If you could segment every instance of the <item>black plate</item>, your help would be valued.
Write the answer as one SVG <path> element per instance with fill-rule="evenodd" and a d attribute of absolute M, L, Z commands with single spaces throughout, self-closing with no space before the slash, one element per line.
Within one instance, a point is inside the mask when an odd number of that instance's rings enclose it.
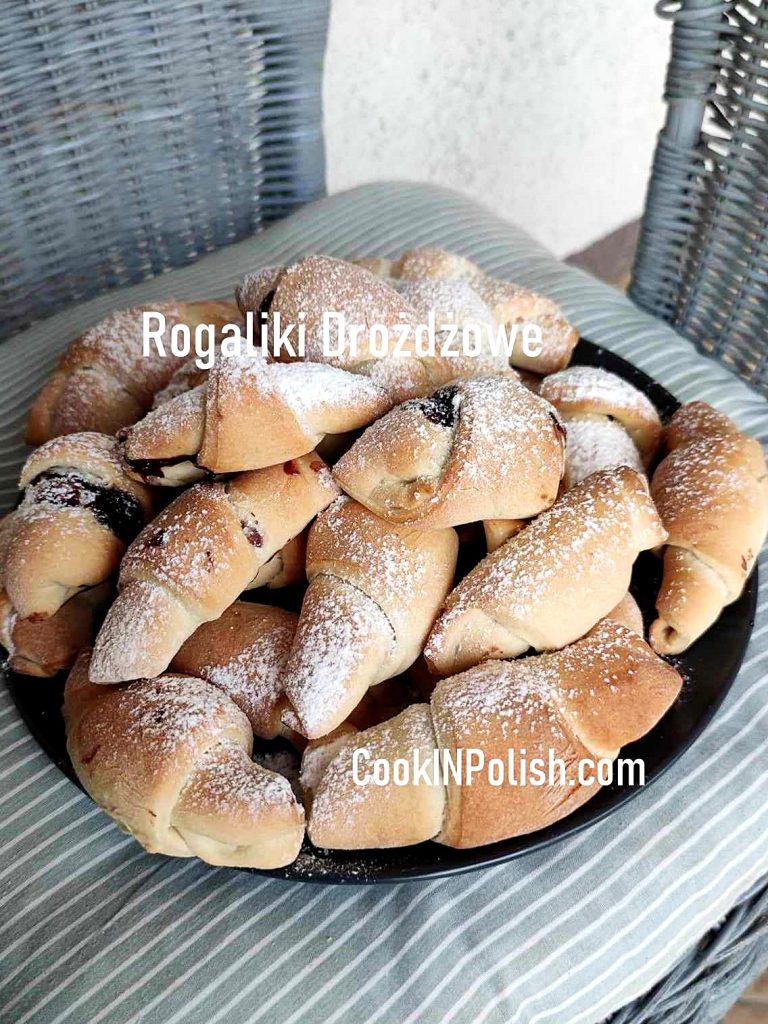
<path fill-rule="evenodd" d="M 590 801 L 568 817 L 536 833 L 471 850 L 453 850 L 430 842 L 396 850 L 359 852 L 319 851 L 306 842 L 297 861 L 282 870 L 255 873 L 291 880 L 345 883 L 393 882 L 443 876 L 497 864 L 547 846 L 602 819 L 636 795 L 642 788 L 613 785 L 601 789 Z M 701 734 L 726 695 L 741 665 L 753 626 L 757 593 L 757 574 L 755 570 L 739 600 L 726 608 L 715 626 L 679 658 L 671 659 L 685 678 L 681 696 L 655 728 L 639 741 L 622 749 L 622 757 L 641 758 L 645 763 L 646 787 L 654 782 Z M 6 679 L 16 705 L 34 737 L 57 766 L 77 783 L 66 752 L 60 705 L 64 679 L 38 680 L 6 672 Z M 573 364 L 600 366 L 627 379 L 650 397 L 665 420 L 679 404 L 661 385 L 621 358 L 583 339 L 575 351 Z M 646 627 L 654 616 L 654 602 L 660 579 L 660 562 L 647 551 L 637 560 L 631 589 L 646 618 Z"/>

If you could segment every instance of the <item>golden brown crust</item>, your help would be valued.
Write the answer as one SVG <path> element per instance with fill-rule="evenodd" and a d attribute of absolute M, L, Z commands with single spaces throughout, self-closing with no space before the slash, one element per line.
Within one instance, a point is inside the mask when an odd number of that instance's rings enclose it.
<path fill-rule="evenodd" d="M 564 465 L 564 432 L 553 409 L 512 377 L 496 376 L 454 382 L 429 397 L 401 404 L 371 426 L 334 467 L 334 477 L 349 495 L 389 521 L 437 528 L 486 519 L 530 518 L 551 505 L 557 496 Z"/>
<path fill-rule="evenodd" d="M 273 868 L 289 863 L 297 856 L 304 833 L 303 813 L 287 780 L 251 762 L 252 736 L 247 718 L 223 692 L 200 679 L 178 676 L 143 679 L 118 687 L 98 687 L 88 682 L 88 654 L 84 651 L 70 674 L 65 691 L 64 707 L 68 750 L 79 779 L 92 798 L 149 851 L 184 857 L 195 856 L 216 865 Z"/>
<path fill-rule="evenodd" d="M 487 275 L 474 263 L 461 255 L 435 247 L 425 247 L 406 251 L 395 261 L 384 261 L 379 269 L 377 260 L 357 260 L 357 264 L 367 266 L 372 272 L 407 281 L 443 281 L 460 282 L 470 286 L 490 310 L 495 327 L 504 329 L 508 336 L 515 327 L 527 323 L 537 324 L 541 330 L 541 351 L 530 355 L 519 338 L 513 349 L 510 361 L 513 366 L 538 374 L 551 374 L 567 366 L 579 337 L 578 331 L 565 317 L 559 307 L 552 299 L 509 282 L 498 280 Z"/>
<path fill-rule="evenodd" d="M 223 690 L 246 715 L 255 734 L 266 739 L 290 735 L 280 719 L 282 690 L 280 678 L 292 643 L 298 616 L 294 613 L 270 606 L 236 600 L 218 619 L 201 625 L 183 645 L 171 662 L 170 671 L 201 678 Z"/>
<path fill-rule="evenodd" d="M 528 520 L 522 519 L 488 519 L 483 521 L 483 526 L 487 552 L 490 553 L 502 546 L 505 542 L 518 533 L 528 524 Z"/>
<path fill-rule="evenodd" d="M 448 779 L 446 817 L 439 841 L 458 848 L 474 847 L 540 829 L 569 814 L 600 789 L 578 785 L 577 760 L 601 757 L 614 758 L 622 746 L 639 738 L 654 726 L 678 696 L 682 682 L 678 673 L 656 656 L 638 635 L 609 620 L 581 640 L 559 652 L 513 662 L 490 662 L 440 682 L 430 701 L 438 746 L 450 750 L 482 748 L 486 761 L 499 756 L 506 763 L 510 749 L 530 760 L 540 756 L 548 764 L 550 750 L 566 764 L 565 785 L 502 787 L 490 785 L 486 773 L 476 776 L 471 786 L 460 787 Z"/>
<path fill-rule="evenodd" d="M 396 326 L 403 323 L 411 325 L 419 321 L 414 308 L 385 282 L 362 267 L 326 256 L 316 255 L 302 260 L 287 269 L 279 279 L 270 310 L 271 315 L 280 313 L 282 325 L 298 323 L 304 313 L 307 361 L 325 363 L 345 369 L 358 369 L 367 362 L 378 359 L 368 345 L 369 329 L 377 323 L 387 328 L 392 347 L 396 344 Z M 327 355 L 324 348 L 324 316 L 329 311 L 343 315 L 347 325 L 359 325 L 362 329 L 359 344 L 354 351 L 349 337 L 341 338 L 338 331 L 338 321 L 331 321 L 327 335 L 334 350 L 341 349 L 338 355 Z M 277 358 L 290 359 L 291 355 L 284 352 Z"/>
<path fill-rule="evenodd" d="M 131 544 L 121 564 L 118 595 L 97 637 L 91 668 L 94 680 L 104 683 L 157 675 L 164 671 L 185 640 L 204 622 L 216 619 L 252 582 L 263 565 L 339 494 L 324 464 L 314 452 L 283 465 L 233 476 L 227 483 L 200 483 L 179 495 Z"/>
<path fill-rule="evenodd" d="M 385 391 L 368 379 L 334 367 L 315 363 L 272 364 L 259 360 L 224 360 L 212 371 L 207 388 L 205 429 L 198 459 L 201 465 L 215 472 L 229 472 L 243 468 L 260 468 L 303 455 L 313 450 L 326 434 L 337 434 L 363 427 L 390 408 L 391 402 Z"/>
<path fill-rule="evenodd" d="M 664 429 L 663 442 L 664 449 L 669 452 L 690 442 L 709 437 L 739 433 L 737 425 L 728 417 L 703 401 L 693 401 L 682 406 L 676 411 Z"/>
<path fill-rule="evenodd" d="M 318 846 L 347 849 L 408 845 L 430 838 L 457 848 L 476 847 L 538 830 L 569 814 L 600 790 L 586 779 L 598 758 L 615 759 L 620 748 L 647 733 L 662 717 L 680 693 L 681 675 L 657 657 L 639 636 L 614 621 L 604 621 L 582 640 L 559 652 L 511 662 L 489 662 L 439 682 L 428 705 L 418 703 L 384 724 L 359 733 L 347 728 L 328 739 L 310 743 L 303 757 L 302 780 L 310 795 L 308 834 Z M 545 771 L 551 759 L 562 758 L 564 775 L 537 785 L 523 777 L 524 766 L 532 766 L 534 758 L 540 758 Z M 486 760 L 469 785 L 456 779 L 449 765 L 461 770 L 470 751 L 481 751 Z M 487 770 L 492 757 L 514 772 L 517 784 L 493 785 Z M 378 758 L 390 769 L 390 782 L 374 785 L 370 775 Z M 408 786 L 395 784 L 396 764 L 403 758 L 411 768 Z M 585 760 L 586 776 L 579 778 L 578 761 Z M 418 785 L 414 773 L 417 765 L 425 766 Z M 442 772 L 436 777 L 434 756 Z"/>
<path fill-rule="evenodd" d="M 607 619 L 612 620 L 643 637 L 644 633 L 644 625 L 642 613 L 631 593 L 627 592 L 619 602 L 594 629 L 599 629 L 602 623 Z"/>
<path fill-rule="evenodd" d="M 424 322 L 430 310 L 457 325 L 472 323 L 488 328 L 489 310 L 468 286 L 458 294 L 445 282 L 405 283 L 402 294 L 362 266 L 324 256 L 312 256 L 288 268 L 279 280 L 270 309 L 270 316 L 280 312 L 282 326 L 299 322 L 299 313 L 305 313 L 306 343 L 305 359 L 311 362 L 324 363 L 363 374 L 387 392 L 393 403 L 424 394 L 457 377 L 470 377 L 507 368 L 507 361 L 489 350 L 487 331 L 481 333 L 482 351 L 478 356 L 427 354 L 421 356 L 414 328 Z M 342 314 L 347 327 L 354 325 L 360 329 L 354 344 L 348 334 L 340 339 L 337 319 L 331 321 L 327 333 L 324 328 L 324 316 L 328 310 Z M 369 331 L 375 324 L 386 328 L 387 348 L 382 353 L 371 346 Z M 284 351 L 278 358 L 288 360 L 297 358 Z M 332 352 L 325 351 L 326 333 Z"/>
<path fill-rule="evenodd" d="M 651 626 L 651 642 L 659 653 L 682 653 L 715 622 L 723 607 L 739 598 L 768 532 L 768 472 L 761 446 L 756 440 L 730 430 L 729 421 L 697 402 L 697 408 L 687 412 L 685 407 L 671 420 L 668 436 L 676 446 L 657 468 L 650 489 L 669 534 L 662 585 L 657 601 L 659 617 Z M 701 437 L 696 434 L 698 427 L 704 431 Z"/>
<path fill-rule="evenodd" d="M 326 434 L 337 434 L 363 427 L 392 406 L 387 393 L 368 378 L 330 366 L 314 363 L 271 364 L 260 358 L 222 358 L 210 373 L 207 384 L 171 399 L 122 433 L 125 457 L 133 472 L 155 483 L 177 486 L 200 477 L 201 469 L 219 474 L 264 468 L 311 452 Z"/>
<path fill-rule="evenodd" d="M 438 247 L 423 247 L 406 250 L 397 260 L 393 261 L 390 276 L 407 280 L 435 279 L 464 281 L 471 283 L 483 274 L 479 266 L 464 256 Z"/>
<path fill-rule="evenodd" d="M 307 556 L 307 573 L 310 583 L 304 600 L 294 643 L 285 671 L 285 690 L 297 718 L 294 727 L 311 739 L 326 734 L 348 717 L 370 686 L 403 672 L 418 656 L 441 603 L 452 583 L 458 546 L 455 530 L 426 530 L 389 525 L 349 498 L 340 498 L 317 519 L 310 532 Z M 419 595 L 418 603 L 408 599 L 413 592 Z"/>
<path fill-rule="evenodd" d="M 110 434 L 135 421 L 151 406 L 153 395 L 167 384 L 173 374 L 188 357 L 174 356 L 168 346 L 170 331 L 175 324 L 185 323 L 192 328 L 201 323 L 212 323 L 219 327 L 239 317 L 235 304 L 226 300 L 207 300 L 198 302 L 166 302 L 111 312 L 102 322 L 88 329 L 65 350 L 52 377 L 40 393 L 29 414 L 26 439 L 29 444 L 39 445 L 56 436 L 90 430 Z M 143 314 L 147 310 L 165 314 L 167 328 L 164 344 L 166 355 L 161 355 L 153 346 L 150 356 L 143 355 Z"/>
<path fill-rule="evenodd" d="M 556 407 L 568 426 L 572 422 L 599 420 L 610 420 L 624 428 L 638 450 L 646 467 L 651 463 L 658 449 L 662 431 L 661 420 L 655 407 L 648 397 L 623 378 L 599 367 L 573 366 L 543 379 L 539 393 Z M 605 442 L 603 465 L 596 465 L 595 469 L 615 468 L 615 464 L 608 464 L 613 456 L 610 442 Z M 623 455 L 618 442 L 616 446 L 619 456 Z"/>
<path fill-rule="evenodd" d="M 538 650 L 559 649 L 579 638 L 616 605 L 628 588 L 633 564 L 639 551 L 662 544 L 666 536 L 642 477 L 628 468 L 593 474 L 472 570 L 449 596 L 425 647 L 425 656 L 435 674 L 446 675 L 461 671 L 484 659 L 515 656 L 532 647 Z"/>
<path fill-rule="evenodd" d="M 313 793 L 311 813 L 308 824 L 308 836 L 317 847 L 339 849 L 358 849 L 400 847 L 416 844 L 435 837 L 442 825 L 446 792 L 429 771 L 427 780 L 419 785 L 360 785 L 355 779 L 369 776 L 371 762 L 378 757 L 391 761 L 400 756 L 431 759 L 436 748 L 429 705 L 415 703 L 393 719 L 342 739 L 331 748 L 329 761 Z M 355 755 L 358 763 L 357 771 L 352 770 Z"/>
<path fill-rule="evenodd" d="M 152 498 L 147 488 L 128 477 L 121 467 L 115 439 L 94 433 L 82 433 L 54 439 L 33 452 L 22 470 L 21 484 L 26 490 L 21 504 L 13 514 L 5 555 L 6 588 L 12 604 L 21 619 L 51 616 L 80 589 L 101 585 L 115 573 L 127 543 L 151 516 Z"/>
<path fill-rule="evenodd" d="M 557 304 L 550 298 L 507 282 L 485 277 L 473 284 L 480 296 L 490 308 L 495 322 L 510 336 L 515 326 L 527 324 L 537 325 L 541 332 L 541 350 L 529 355 L 520 338 L 515 345 L 510 360 L 512 365 L 536 374 L 551 374 L 567 366 L 579 338 L 579 332 L 566 318 Z"/>
<path fill-rule="evenodd" d="M 14 610 L 5 590 L 0 590 L 0 642 L 7 652 L 9 668 L 17 673 L 44 678 L 51 677 L 68 668 L 73 664 L 80 650 L 92 643 L 96 630 L 96 623 L 112 596 L 112 588 L 109 583 L 81 592 L 71 598 L 53 615 L 42 620 L 20 619 Z"/>

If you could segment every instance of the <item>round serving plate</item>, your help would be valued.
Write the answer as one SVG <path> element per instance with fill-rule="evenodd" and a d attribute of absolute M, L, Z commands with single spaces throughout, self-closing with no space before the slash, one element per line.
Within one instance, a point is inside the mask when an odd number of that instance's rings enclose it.
<path fill-rule="evenodd" d="M 739 600 L 726 608 L 716 624 L 683 655 L 671 660 L 684 677 L 682 695 L 655 728 L 642 739 L 622 749 L 621 757 L 642 759 L 645 766 L 645 786 L 606 786 L 574 813 L 547 828 L 530 834 L 476 849 L 455 850 L 430 842 L 400 849 L 344 852 L 318 850 L 306 841 L 296 862 L 277 871 L 253 872 L 287 880 L 344 884 L 406 881 L 444 876 L 499 864 L 550 845 L 601 820 L 657 780 L 698 737 L 716 712 L 733 682 L 741 665 L 753 626 L 757 592 L 757 574 L 755 570 Z M 77 783 L 66 749 L 61 704 L 65 674 L 52 680 L 40 680 L 5 671 L 5 677 L 18 710 L 38 743 L 64 774 Z M 584 339 L 577 347 L 571 364 L 603 367 L 629 381 L 650 397 L 665 421 L 679 405 L 676 399 L 658 383 L 625 360 Z M 643 613 L 647 627 L 654 616 L 654 603 L 661 576 L 660 560 L 647 551 L 636 562 L 631 589 Z M 265 744 L 260 753 L 269 756 L 280 746 Z"/>

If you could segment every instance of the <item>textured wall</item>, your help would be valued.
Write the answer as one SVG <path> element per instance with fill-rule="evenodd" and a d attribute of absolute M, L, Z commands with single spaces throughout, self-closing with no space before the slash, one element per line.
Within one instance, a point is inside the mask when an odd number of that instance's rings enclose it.
<path fill-rule="evenodd" d="M 652 0 L 333 0 L 325 83 L 326 134 L 330 191 L 385 177 L 432 181 L 462 189 L 523 226 L 561 255 L 576 249 L 640 214 L 656 135 L 663 116 L 661 98 L 668 51 L 668 24 L 654 17 Z"/>

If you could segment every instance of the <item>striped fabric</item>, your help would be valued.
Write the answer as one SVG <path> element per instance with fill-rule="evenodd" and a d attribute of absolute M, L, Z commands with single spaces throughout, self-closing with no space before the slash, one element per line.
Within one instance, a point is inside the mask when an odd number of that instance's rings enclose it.
<path fill-rule="evenodd" d="M 753 639 L 742 672 L 725 705 L 693 749 L 661 780 L 603 823 L 557 846 L 495 869 L 429 883 L 350 888 L 284 882 L 145 855 L 59 773 L 28 735 L 5 691 L 0 688 L 0 1019 L 22 1024 L 267 1022 L 274 1024 L 433 1022 L 467 1024 L 571 1024 L 596 1022 L 649 988 L 768 868 L 768 585 L 763 583 Z M 29 400 L 65 341 L 108 309 L 173 293 L 179 298 L 226 292 L 245 269 L 311 252 L 391 254 L 409 244 L 440 243 L 468 254 L 488 269 L 554 295 L 587 336 L 628 357 L 683 399 L 705 397 L 765 441 L 768 437 L 766 402 L 669 330 L 636 310 L 621 294 L 556 261 L 524 235 L 465 200 L 441 190 L 405 184 L 369 186 L 314 204 L 261 235 L 152 282 L 103 297 L 45 322 L 0 348 L 0 393 L 3 418 L 0 484 L 9 502 L 22 452 L 17 440 Z"/>

